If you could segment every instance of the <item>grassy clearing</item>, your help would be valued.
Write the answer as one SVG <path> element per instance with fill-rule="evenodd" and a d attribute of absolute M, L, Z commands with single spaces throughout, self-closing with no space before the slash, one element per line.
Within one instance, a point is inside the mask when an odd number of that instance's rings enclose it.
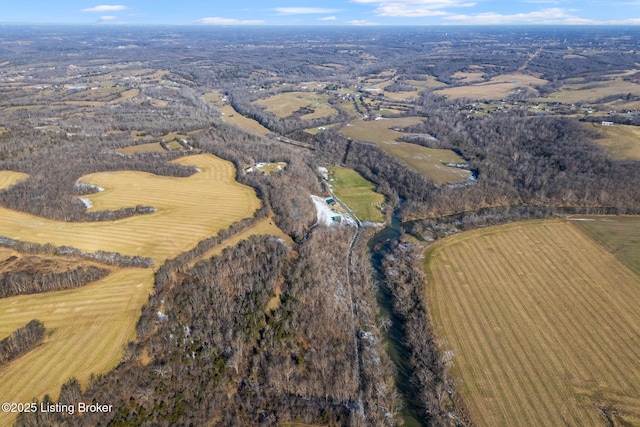
<path fill-rule="evenodd" d="M 361 221 L 380 223 L 385 222 L 385 217 L 381 209 L 385 201 L 384 195 L 375 192 L 375 186 L 355 171 L 347 168 L 336 167 L 330 169 L 331 183 L 335 195 L 352 210 Z"/>
<path fill-rule="evenodd" d="M 167 143 L 179 140 L 179 139 L 183 139 L 187 140 L 189 138 L 185 135 L 177 132 L 170 132 L 163 136 L 162 139 L 163 142 Z"/>
<path fill-rule="evenodd" d="M 0 235 L 24 241 L 30 241 L 43 244 L 68 245 L 90 252 L 101 250 L 118 252 L 128 255 L 138 255 L 153 258 L 158 264 L 165 259 L 189 249 L 200 240 L 211 235 L 239 220 L 250 216 L 261 205 L 253 190 L 234 181 L 235 173 L 232 163 L 207 154 L 184 157 L 174 162 L 194 166 L 202 171 L 186 178 L 163 177 L 147 173 L 130 171 L 97 173 L 83 177 L 81 181 L 105 188 L 104 192 L 83 196 L 91 200 L 95 210 L 114 209 L 143 205 L 154 206 L 157 212 L 112 222 L 82 223 L 67 223 L 50 220 L 0 208 Z"/>
<path fill-rule="evenodd" d="M 440 88 L 447 85 L 444 83 L 439 81 L 432 76 L 425 76 L 425 80 L 406 80 L 406 83 L 416 87 L 420 90 Z"/>
<path fill-rule="evenodd" d="M 57 399 L 60 385 L 72 376 L 77 377 L 85 387 L 92 373 L 104 373 L 115 367 L 121 359 L 124 345 L 135 337 L 135 326 L 140 310 L 152 288 L 154 272 L 150 269 L 128 269 L 116 271 L 102 280 L 78 289 L 43 294 L 19 296 L 0 300 L 0 337 L 8 336 L 12 331 L 36 317 L 43 322 L 48 332 L 43 344 L 0 369 L 0 395 L 5 402 L 29 402 L 34 397 L 42 398 L 46 393 Z M 0 425 L 10 425 L 16 414 L 0 413 Z"/>
<path fill-rule="evenodd" d="M 597 140 L 598 143 L 606 148 L 612 158 L 622 160 L 640 160 L 640 127 L 624 125 L 606 126 L 602 126 L 598 124 L 585 124 L 588 126 L 592 126 L 596 128 L 601 132 L 605 134 L 605 137 Z"/>
<path fill-rule="evenodd" d="M 428 290 L 432 320 L 442 348 L 451 357 L 452 373 L 474 424 L 480 426 L 515 425 L 547 426 L 568 425 L 608 425 L 600 409 L 605 407 L 619 423 L 636 421 L 640 410 L 640 366 L 637 362 L 637 351 L 640 345 L 640 321 L 637 315 L 637 302 L 640 297 L 640 277 L 567 221 L 554 220 L 522 223 L 484 229 L 462 234 L 436 244 L 427 254 Z"/>
<path fill-rule="evenodd" d="M 413 144 L 396 141 L 404 134 L 390 128 L 401 128 L 419 123 L 424 119 L 419 117 L 408 117 L 404 118 L 366 121 L 360 119 L 352 122 L 341 130 L 343 134 L 353 139 L 376 143 L 386 152 L 404 162 L 417 171 L 423 174 L 438 184 L 462 182 L 470 177 L 470 172 L 463 169 L 445 166 L 446 163 L 465 163 L 463 159 L 452 151 L 440 149 L 433 149 Z"/>
<path fill-rule="evenodd" d="M 130 100 L 134 98 L 140 94 L 140 90 L 138 89 L 131 89 L 129 90 L 123 91 L 118 98 L 111 102 L 112 104 L 116 104 Z"/>
<path fill-rule="evenodd" d="M 220 110 L 222 120 L 226 123 L 232 124 L 240 128 L 253 133 L 261 135 L 266 135 L 270 133 L 270 131 L 255 120 L 247 118 L 239 113 L 230 105 L 222 101 L 223 95 L 217 91 L 205 93 L 204 97 L 205 101 L 212 103 Z"/>
<path fill-rule="evenodd" d="M 572 224 L 588 235 L 615 256 L 617 259 L 640 275 L 640 217 L 634 216 L 619 216 L 601 217 L 587 216 L 585 217 L 575 217 Z"/>
<path fill-rule="evenodd" d="M 0 171 L 0 190 L 8 188 L 13 185 L 27 178 L 29 176 L 23 173 L 3 170 L 4 171 Z"/>
<path fill-rule="evenodd" d="M 419 117 L 405 117 L 405 118 L 374 120 L 365 121 L 367 120 L 358 119 L 353 121 L 340 130 L 346 136 L 356 140 L 371 142 L 379 144 L 393 142 L 405 135 L 391 128 L 403 128 L 420 123 L 426 119 Z"/>
<path fill-rule="evenodd" d="M 332 116 L 338 113 L 328 103 L 329 95 L 323 94 L 318 94 L 314 92 L 288 92 L 269 97 L 255 102 L 256 104 L 264 107 L 269 111 L 281 118 L 288 117 L 301 108 L 311 108 L 315 112 L 301 116 L 302 120 Z"/>
<path fill-rule="evenodd" d="M 640 85 L 631 82 L 625 81 L 620 78 L 616 78 L 611 80 L 603 82 L 579 83 L 565 85 L 558 91 L 551 94 L 547 97 L 533 99 L 532 101 L 546 102 L 583 103 L 594 102 L 602 98 L 613 95 L 625 95 L 630 93 L 634 95 L 640 95 Z"/>
<path fill-rule="evenodd" d="M 548 81 L 529 75 L 518 73 L 512 73 L 495 77 L 487 82 L 478 83 L 448 88 L 436 91 L 434 92 L 439 95 L 444 95 L 451 98 L 470 98 L 477 99 L 498 100 L 506 97 L 519 87 L 525 87 L 533 89 L 533 86 L 545 85 Z M 472 73 L 474 78 L 476 78 L 475 74 L 482 74 L 480 73 Z"/>
<path fill-rule="evenodd" d="M 126 155 L 133 155 L 137 153 L 154 153 L 167 152 L 159 143 L 145 143 L 147 144 L 142 144 L 130 146 L 116 150 L 119 152 Z"/>

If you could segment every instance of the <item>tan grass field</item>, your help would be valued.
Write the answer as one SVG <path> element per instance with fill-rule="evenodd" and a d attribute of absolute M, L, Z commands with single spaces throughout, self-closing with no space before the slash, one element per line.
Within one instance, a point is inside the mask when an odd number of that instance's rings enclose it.
<path fill-rule="evenodd" d="M 121 153 L 127 155 L 133 155 L 137 153 L 154 153 L 167 152 L 160 144 L 161 143 L 149 143 L 129 146 L 121 149 L 115 150 Z"/>
<path fill-rule="evenodd" d="M 246 117 L 237 112 L 231 105 L 225 105 L 219 108 L 222 113 L 222 120 L 227 123 L 232 124 L 236 126 L 247 131 L 255 133 L 261 135 L 266 135 L 271 133 L 271 131 L 263 126 L 255 120 Z"/>
<path fill-rule="evenodd" d="M 464 163 L 464 159 L 450 150 L 434 149 L 404 142 L 396 141 L 405 134 L 390 128 L 402 128 L 419 123 L 425 119 L 418 117 L 404 117 L 406 118 L 375 120 L 366 121 L 361 119 L 352 121 L 348 126 L 342 128 L 341 131 L 344 135 L 356 140 L 371 142 L 378 144 L 384 151 L 404 162 L 412 168 L 428 177 L 435 182 L 439 184 L 458 182 L 462 182 L 470 177 L 470 171 L 458 168 L 448 167 L 443 163 Z"/>
<path fill-rule="evenodd" d="M 218 91 L 213 91 L 205 94 L 204 97 L 205 101 L 212 103 L 219 109 L 222 115 L 221 118 L 226 123 L 232 124 L 240 128 L 253 133 L 261 135 L 266 135 L 271 133 L 270 131 L 255 120 L 247 118 L 236 111 L 231 105 L 227 104 L 222 101 L 223 95 Z"/>
<path fill-rule="evenodd" d="M 437 80 L 437 79 L 432 76 L 426 76 L 426 80 L 405 80 L 409 84 L 418 87 L 420 91 L 426 89 L 439 88 L 447 85 L 446 84 Z"/>
<path fill-rule="evenodd" d="M 640 95 L 640 86 L 639 84 L 623 80 L 620 78 L 615 78 L 606 82 L 582 83 L 570 84 L 562 86 L 560 90 L 551 94 L 544 98 L 540 98 L 532 99 L 532 101 L 547 102 L 582 103 L 594 102 L 607 96 L 614 95 L 625 95 L 629 93 L 636 95 Z"/>
<path fill-rule="evenodd" d="M 0 173 L 0 190 L 7 188 L 29 177 L 28 175 L 23 173 L 11 171 L 2 170 Z"/>
<path fill-rule="evenodd" d="M 639 275 L 640 275 L 640 216 L 581 216 L 572 218 L 572 224 L 588 235 L 597 243 L 613 254 L 616 258 Z"/>
<path fill-rule="evenodd" d="M 596 140 L 597 143 L 605 147 L 612 158 L 622 160 L 640 160 L 640 127 L 624 125 L 604 126 L 597 124 L 586 124 L 586 126 L 593 126 L 606 135 L 604 138 Z"/>
<path fill-rule="evenodd" d="M 637 358 L 640 345 L 640 322 L 636 304 L 640 297 L 640 277 L 568 221 L 552 220 L 520 223 L 477 230 L 452 237 L 438 243 L 427 252 L 428 287 L 427 291 L 433 325 L 445 355 L 450 358 L 451 372 L 472 421 L 479 426 L 525 425 L 530 426 L 609 426 L 600 408 L 606 408 L 616 425 L 640 425 L 640 365 Z"/>
<path fill-rule="evenodd" d="M 519 87 L 525 87 L 530 88 L 548 83 L 548 81 L 530 75 L 517 73 L 508 74 L 497 76 L 486 82 L 471 84 L 463 86 L 451 87 L 433 92 L 439 95 L 444 95 L 453 98 L 468 98 L 494 100 L 498 100 L 506 97 Z"/>
<path fill-rule="evenodd" d="M 315 113 L 307 114 L 300 117 L 304 120 L 331 116 L 337 114 L 337 111 L 328 104 L 329 95 L 323 94 L 318 94 L 314 92 L 289 92 L 278 94 L 255 102 L 255 104 L 265 107 L 269 111 L 281 118 L 289 117 L 296 111 L 304 107 L 308 107 L 313 109 Z"/>
<path fill-rule="evenodd" d="M 152 289 L 153 279 L 153 269 L 122 269 L 101 280 L 78 289 L 41 294 L 18 296 L 0 300 L 0 339 L 7 336 L 16 329 L 37 318 L 44 323 L 47 333 L 44 343 L 0 369 L 0 399 L 4 402 L 29 402 L 35 397 L 42 398 L 46 393 L 57 399 L 60 386 L 71 377 L 77 377 L 85 387 L 91 374 L 105 373 L 114 368 L 122 358 L 124 345 L 135 338 L 135 325 L 141 309 Z M 0 413 L 0 425 L 10 425 L 16 414 Z"/>
<path fill-rule="evenodd" d="M 140 91 L 139 89 L 131 89 L 122 92 L 119 97 L 111 102 L 113 104 L 117 104 L 121 102 L 127 101 L 132 99 L 139 95 Z"/>
<path fill-rule="evenodd" d="M 165 259 L 190 249 L 200 240 L 211 235 L 239 220 L 251 216 L 261 205 L 253 190 L 236 182 L 234 168 L 231 163 L 207 154 L 179 158 L 176 163 L 195 166 L 202 171 L 186 178 L 163 177 L 147 173 L 130 171 L 97 173 L 85 176 L 80 181 L 106 188 L 104 192 L 83 196 L 93 203 L 93 210 L 115 209 L 140 205 L 153 206 L 158 210 L 154 213 L 127 218 L 114 222 L 67 223 L 50 220 L 0 208 L 0 234 L 15 239 L 43 244 L 70 245 L 88 252 L 101 250 L 118 252 L 125 255 L 136 255 L 153 258 L 158 264 Z"/>
<path fill-rule="evenodd" d="M 89 252 L 101 250 L 151 257 L 158 266 L 163 260 L 191 248 L 198 242 L 239 220 L 251 216 L 260 205 L 253 189 L 234 182 L 235 171 L 231 163 L 207 154 L 178 158 L 177 163 L 195 166 L 202 171 L 186 178 L 165 177 L 132 171 L 93 174 L 83 177 L 82 181 L 103 187 L 106 191 L 87 196 L 97 209 L 112 209 L 140 204 L 153 206 L 158 210 L 154 213 L 116 221 L 91 223 L 67 223 L 49 220 L 0 208 L 0 235 L 24 241 L 74 246 Z M 110 276 L 89 285 L 72 290 L 0 299 L 0 338 L 7 336 L 14 330 L 35 318 L 41 319 L 50 333 L 42 345 L 0 369 L 0 397 L 6 401 L 25 402 L 47 393 L 56 396 L 62 383 L 72 376 L 77 376 L 85 385 L 91 373 L 105 373 L 116 365 L 121 358 L 124 345 L 135 337 L 135 323 L 152 287 L 153 269 L 115 269 Z M 5 188 L 26 175 L 3 171 L 0 175 L 0 185 Z M 0 425 L 9 424 L 14 417 L 0 413 Z"/>

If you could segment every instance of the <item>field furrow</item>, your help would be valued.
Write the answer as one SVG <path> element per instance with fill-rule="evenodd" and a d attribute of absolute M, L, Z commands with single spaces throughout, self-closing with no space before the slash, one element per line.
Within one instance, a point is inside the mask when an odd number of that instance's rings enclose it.
<path fill-rule="evenodd" d="M 483 229 L 450 238 L 438 244 L 428 254 L 429 281 L 428 292 L 436 334 L 444 341 L 443 349 L 454 353 L 452 374 L 457 378 L 463 398 L 473 420 L 477 425 L 607 425 L 598 407 L 632 408 L 640 406 L 640 370 L 636 356 L 640 338 L 640 321 L 633 303 L 640 298 L 640 277 L 566 221 L 540 221 Z"/>

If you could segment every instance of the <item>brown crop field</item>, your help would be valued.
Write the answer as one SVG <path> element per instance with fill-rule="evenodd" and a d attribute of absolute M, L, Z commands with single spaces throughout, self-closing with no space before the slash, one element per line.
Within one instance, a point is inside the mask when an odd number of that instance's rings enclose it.
<path fill-rule="evenodd" d="M 331 116 L 337 114 L 337 111 L 328 104 L 329 95 L 323 94 L 318 94 L 314 92 L 288 92 L 269 97 L 255 102 L 255 104 L 265 107 L 269 111 L 281 118 L 288 117 L 301 108 L 307 107 L 313 109 L 314 113 L 306 114 L 300 117 L 304 120 Z"/>
<path fill-rule="evenodd" d="M 437 244 L 427 252 L 428 295 L 434 329 L 472 421 L 479 426 L 525 425 L 530 426 L 611 426 L 605 415 L 616 425 L 638 425 L 640 421 L 640 365 L 637 358 L 640 345 L 640 318 L 637 314 L 637 302 L 640 298 L 640 277 L 569 221 L 552 220 L 520 223 L 477 230 L 452 237 Z"/>
<path fill-rule="evenodd" d="M 595 141 L 605 147 L 612 158 L 622 160 L 640 160 L 640 127 L 624 125 L 604 126 L 596 124 L 588 124 L 586 125 L 595 127 L 601 132 L 605 134 L 605 137 Z"/>
<path fill-rule="evenodd" d="M 0 208 L 0 234 L 17 240 L 73 246 L 89 252 L 101 250 L 153 258 L 156 264 L 193 247 L 196 243 L 241 219 L 251 216 L 261 205 L 253 190 L 234 181 L 235 171 L 231 163 L 207 154 L 180 158 L 175 163 L 195 166 L 201 171 L 187 178 L 164 177 L 146 173 L 128 171 L 93 174 L 83 177 L 81 181 L 104 187 L 104 192 L 84 196 L 92 201 L 95 209 L 112 209 L 140 204 L 153 206 L 158 210 L 154 213 L 115 221 L 92 223 L 64 223 Z M 0 396 L 7 401 L 27 402 L 46 393 L 56 396 L 62 383 L 74 375 L 85 385 L 91 373 L 105 373 L 121 360 L 124 345 L 135 337 L 135 323 L 140 313 L 140 309 L 152 287 L 153 269 L 115 269 L 108 277 L 78 289 L 42 294 L 18 296 L 0 300 L 0 339 L 34 318 L 41 320 L 49 332 L 42 345 L 0 369 Z M 26 176 L 4 171 L 0 175 L 0 189 Z M 0 425 L 6 425 L 14 418 L 11 414 L 0 414 Z"/>
<path fill-rule="evenodd" d="M 415 170 L 423 174 L 438 184 L 462 182 L 470 177 L 470 172 L 464 169 L 446 166 L 445 163 L 465 163 L 463 159 L 451 150 L 435 149 L 396 140 L 405 134 L 394 130 L 391 128 L 402 128 L 419 123 L 425 119 L 418 117 L 404 117 L 406 118 L 375 120 L 366 121 L 359 118 L 340 130 L 344 135 L 356 140 L 376 143 L 386 152 L 404 162 Z"/>

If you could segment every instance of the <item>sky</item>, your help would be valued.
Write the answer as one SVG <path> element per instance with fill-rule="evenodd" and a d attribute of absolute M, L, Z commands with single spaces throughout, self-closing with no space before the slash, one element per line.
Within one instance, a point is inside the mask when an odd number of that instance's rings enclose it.
<path fill-rule="evenodd" d="M 305 25 L 349 25 L 354 26 L 377 25 L 640 25 L 640 0 L 311 0 L 305 1 L 269 0 L 117 0 L 113 3 L 94 3 L 84 0 L 1 0 L 0 5 L 0 23 L 100 24 L 105 25 L 130 24 L 153 25 Z"/>

